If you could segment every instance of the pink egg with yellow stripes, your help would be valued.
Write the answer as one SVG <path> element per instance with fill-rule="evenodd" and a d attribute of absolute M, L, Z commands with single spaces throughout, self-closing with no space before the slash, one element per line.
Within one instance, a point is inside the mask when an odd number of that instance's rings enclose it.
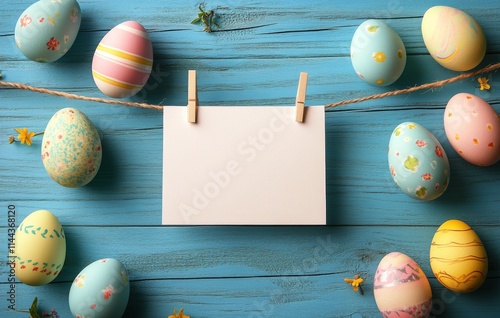
<path fill-rule="evenodd" d="M 153 62 L 153 53 L 152 44 L 144 27 L 136 21 L 128 21 L 120 24 L 111 29 L 103 38 L 97 47 L 93 57 L 92 66 L 92 75 L 97 86 L 104 94 L 114 98 L 123 98 L 132 96 L 139 92 L 145 85 L 151 73 Z"/>

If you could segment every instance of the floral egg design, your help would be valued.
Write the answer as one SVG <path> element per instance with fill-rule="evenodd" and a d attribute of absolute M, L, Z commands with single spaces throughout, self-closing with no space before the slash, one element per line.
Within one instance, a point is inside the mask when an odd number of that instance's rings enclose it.
<path fill-rule="evenodd" d="M 50 177 L 58 183 L 67 187 L 79 187 L 87 184 L 96 176 L 102 160 L 102 154 L 101 141 L 97 130 L 87 116 L 77 109 L 71 108 L 64 108 L 55 113 L 47 125 L 42 142 L 41 154 L 43 163 L 46 170 Z"/>
<path fill-rule="evenodd" d="M 439 142 L 432 133 L 422 126 L 416 123 L 410 122 L 406 122 L 397 126 L 392 133 L 389 144 L 388 153 L 388 159 L 390 172 L 395 182 L 403 192 L 413 198 L 421 200 L 431 200 L 435 199 L 443 194 L 448 186 L 450 174 L 450 168 L 448 159 L 444 150 Z"/>
<path fill-rule="evenodd" d="M 71 286 L 69 294 L 69 304 L 71 312 L 75 318 L 91 317 L 98 318 L 120 318 L 124 313 L 128 302 L 130 291 L 130 286 L 127 272 L 122 263 L 115 259 L 111 258 L 104 258 L 96 261 L 90 264 L 81 271 L 74 280 Z"/>
<path fill-rule="evenodd" d="M 18 47 L 23 54 L 28 58 L 34 61 L 41 62 L 54 62 L 66 54 L 73 44 L 79 31 L 81 22 L 81 11 L 78 2 L 74 0 L 40 0 L 29 7 L 22 13 L 17 22 L 15 29 L 15 40 Z"/>
<path fill-rule="evenodd" d="M 384 86 L 392 84 L 400 77 L 404 70 L 406 63 L 406 50 L 404 44 L 396 31 L 382 21 L 372 19 L 364 22 L 358 27 L 353 36 L 351 44 L 351 61 L 354 69 L 358 76 L 365 81 L 370 84 L 378 86 Z"/>

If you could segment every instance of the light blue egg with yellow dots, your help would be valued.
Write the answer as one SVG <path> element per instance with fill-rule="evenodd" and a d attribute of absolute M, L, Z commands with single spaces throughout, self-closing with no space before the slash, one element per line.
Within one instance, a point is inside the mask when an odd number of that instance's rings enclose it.
<path fill-rule="evenodd" d="M 371 19 L 364 22 L 356 29 L 351 42 L 351 61 L 356 74 L 367 83 L 377 86 L 386 86 L 392 84 L 400 77 L 404 70 L 406 63 L 406 50 L 403 42 L 395 30 L 380 20 Z"/>
<path fill-rule="evenodd" d="M 72 188 L 84 186 L 90 182 L 96 175 L 100 167 L 102 159 L 102 149 L 100 137 L 97 130 L 89 118 L 80 111 L 74 108 L 64 108 L 55 113 L 48 123 L 46 127 L 42 141 L 41 152 L 43 164 L 47 172 L 51 178 L 61 185 Z"/>
<path fill-rule="evenodd" d="M 448 186 L 450 177 L 450 167 L 447 155 L 437 138 L 428 130 L 424 127 L 414 122 L 404 122 L 397 126 L 392 133 L 389 143 L 388 150 L 388 157 L 389 169 L 393 179 L 402 192 L 413 198 L 426 201 L 435 199 L 442 195 L 446 190 Z"/>

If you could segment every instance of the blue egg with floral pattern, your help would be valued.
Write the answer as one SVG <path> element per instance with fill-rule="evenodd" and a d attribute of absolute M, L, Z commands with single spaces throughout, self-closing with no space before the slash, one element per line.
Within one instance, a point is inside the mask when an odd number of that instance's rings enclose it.
<path fill-rule="evenodd" d="M 445 192 L 449 183 L 450 173 L 450 168 L 448 158 L 442 146 L 433 134 L 423 126 L 413 122 L 404 122 L 396 127 L 392 133 L 389 143 L 388 152 L 388 161 L 391 174 L 395 182 L 402 192 L 413 198 L 421 200 L 432 200 L 437 198 Z"/>
<path fill-rule="evenodd" d="M 96 175 L 100 167 L 102 159 L 102 149 L 100 137 L 96 128 L 87 116 L 80 111 L 74 108 L 64 108 L 55 113 L 48 123 L 46 127 L 42 141 L 41 155 L 44 166 L 47 172 L 51 178 L 61 185 L 68 187 L 74 188 L 83 186 L 89 183 Z"/>
<path fill-rule="evenodd" d="M 41 62 L 54 62 L 66 54 L 73 44 L 79 31 L 81 23 L 81 12 L 79 4 L 76 0 L 40 0 L 27 8 L 20 16 L 16 24 L 15 31 L 15 40 L 18 47 L 23 54 L 28 58 L 34 61 Z"/>
<path fill-rule="evenodd" d="M 128 303 L 130 292 L 130 287 L 129 278 L 126 269 L 122 263 L 116 259 L 110 258 L 105 258 L 96 261 L 85 267 L 74 279 L 69 292 L 69 306 L 73 317 L 114 318 L 118 318 L 122 317 L 126 309 Z"/>

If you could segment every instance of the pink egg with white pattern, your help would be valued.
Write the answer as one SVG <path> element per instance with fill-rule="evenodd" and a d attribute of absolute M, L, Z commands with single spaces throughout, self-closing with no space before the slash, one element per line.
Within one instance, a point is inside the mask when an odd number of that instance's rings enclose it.
<path fill-rule="evenodd" d="M 151 73 L 153 62 L 153 53 L 152 44 L 144 27 L 136 21 L 128 21 L 120 24 L 111 29 L 103 38 L 97 47 L 94 54 L 92 64 L 92 74 L 97 87 L 105 94 L 111 97 L 118 98 L 123 98 L 132 96 L 138 93 L 145 85 Z"/>
<path fill-rule="evenodd" d="M 390 318 L 417 318 L 426 317 L 430 314 L 432 302 L 432 291 L 428 280 L 425 274 L 417 263 L 411 257 L 399 252 L 393 252 L 386 255 L 380 262 L 377 268 L 374 280 L 374 295 L 377 306 L 383 317 Z"/>

